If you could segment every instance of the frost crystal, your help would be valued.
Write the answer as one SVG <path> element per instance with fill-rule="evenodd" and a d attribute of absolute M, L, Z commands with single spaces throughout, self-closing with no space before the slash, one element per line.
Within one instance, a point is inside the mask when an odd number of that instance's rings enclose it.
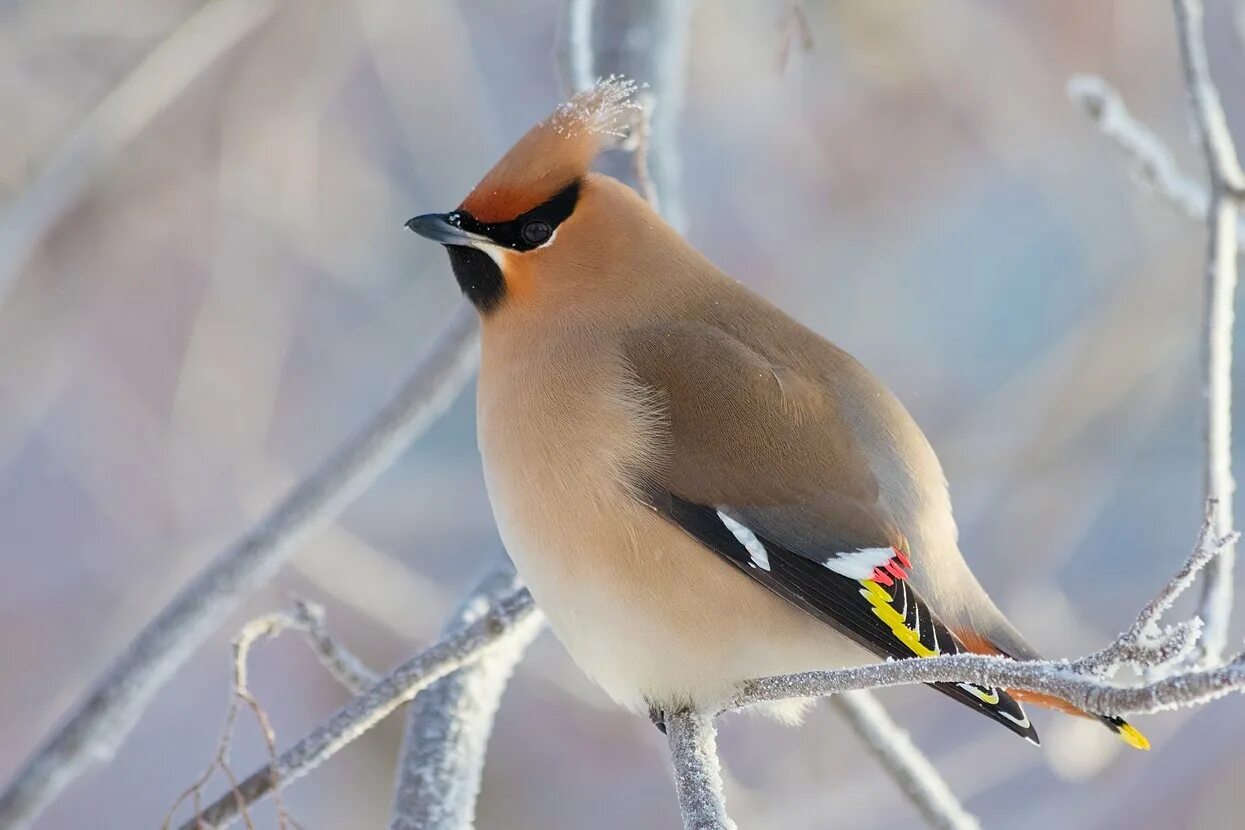
<path fill-rule="evenodd" d="M 595 85 L 577 94 L 569 101 L 560 105 L 547 122 L 554 131 L 566 137 L 574 137 L 584 132 L 621 137 L 626 136 L 641 105 L 632 97 L 639 86 L 634 81 L 618 74 L 597 81 Z"/>

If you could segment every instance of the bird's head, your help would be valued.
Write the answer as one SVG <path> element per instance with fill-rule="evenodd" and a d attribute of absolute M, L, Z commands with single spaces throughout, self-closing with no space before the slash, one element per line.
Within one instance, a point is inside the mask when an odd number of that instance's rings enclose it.
<path fill-rule="evenodd" d="M 633 100 L 634 82 L 614 77 L 602 81 L 563 104 L 524 135 L 487 174 L 455 211 L 420 215 L 406 222 L 411 230 L 445 246 L 461 290 L 483 315 L 530 301 L 536 303 L 575 292 L 588 273 L 600 274 L 602 263 L 624 248 L 638 226 L 650 229 L 661 222 L 634 191 L 611 178 L 589 171 L 598 151 L 614 143 L 633 125 L 639 105 Z"/>

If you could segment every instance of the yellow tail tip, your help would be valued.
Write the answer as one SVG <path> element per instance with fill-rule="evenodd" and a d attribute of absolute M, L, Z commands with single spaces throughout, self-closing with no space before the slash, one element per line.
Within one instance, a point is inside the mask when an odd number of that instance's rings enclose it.
<path fill-rule="evenodd" d="M 1149 751 L 1151 747 L 1150 742 L 1141 732 L 1131 725 L 1127 723 L 1123 723 L 1118 726 L 1117 733 L 1122 740 L 1129 745 L 1137 749 L 1145 751 Z"/>

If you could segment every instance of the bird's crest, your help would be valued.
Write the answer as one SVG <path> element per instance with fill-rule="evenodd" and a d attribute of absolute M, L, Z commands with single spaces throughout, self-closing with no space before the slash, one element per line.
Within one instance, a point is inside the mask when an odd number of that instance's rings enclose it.
<path fill-rule="evenodd" d="M 573 181 L 587 173 L 596 155 L 610 140 L 624 137 L 633 123 L 641 105 L 634 100 L 635 81 L 612 75 L 574 96 L 524 135 L 489 172 L 459 207 L 484 223 L 509 220 L 549 199 Z"/>

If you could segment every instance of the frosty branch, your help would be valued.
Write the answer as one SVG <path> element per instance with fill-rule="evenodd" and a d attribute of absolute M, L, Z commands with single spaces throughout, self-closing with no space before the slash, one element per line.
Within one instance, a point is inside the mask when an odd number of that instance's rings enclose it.
<path fill-rule="evenodd" d="M 1192 585 L 1197 574 L 1236 541 L 1236 535 L 1215 536 L 1216 510 L 1212 504 L 1195 548 L 1177 574 L 1139 614 L 1134 624 L 1104 650 L 1077 661 L 1058 660 L 1018 661 L 993 655 L 961 654 L 891 662 L 855 668 L 758 679 L 747 682 L 728 708 L 734 709 L 767 701 L 823 696 L 864 689 L 932 682 L 969 682 L 990 686 L 1039 692 L 1055 696 L 1087 711 L 1110 715 L 1147 713 L 1202 704 L 1233 692 L 1245 691 L 1245 653 L 1205 669 L 1190 666 L 1199 641 L 1190 633 L 1201 628 L 1195 619 L 1160 629 L 1161 616 L 1181 593 Z M 1152 676 L 1133 684 L 1113 683 L 1110 678 L 1126 665 Z"/>
<path fill-rule="evenodd" d="M 410 707 L 402 749 L 399 758 L 390 830 L 464 830 L 473 826 L 475 809 L 489 736 L 500 700 L 510 676 L 542 625 L 540 614 L 534 610 L 528 616 L 510 619 L 512 630 L 485 653 L 435 683 L 417 697 Z M 478 584 L 446 625 L 445 635 L 450 635 L 488 615 L 521 588 L 510 562 L 504 561 Z"/>
<path fill-rule="evenodd" d="M 441 678 L 489 653 L 492 649 L 533 635 L 539 619 L 530 595 L 525 588 L 515 588 L 497 601 L 476 621 L 453 632 L 397 668 L 334 714 L 326 722 L 269 763 L 230 788 L 228 792 L 181 825 L 181 830 L 227 826 L 249 806 L 275 793 L 292 781 L 306 774 L 381 721 L 398 707 Z"/>
<path fill-rule="evenodd" d="M 91 761 L 108 758 L 133 727 L 151 700 L 195 649 L 241 601 L 271 579 L 297 547 L 298 542 L 333 519 L 371 483 L 446 408 L 470 378 L 476 362 L 477 322 L 463 309 L 431 352 L 374 420 L 295 488 L 271 513 L 186 586 L 140 633 L 100 678 L 69 718 L 22 768 L 0 797 L 0 826 L 18 828 L 33 820 Z"/>
<path fill-rule="evenodd" d="M 1210 180 L 1211 192 L 1207 216 L 1208 238 L 1205 271 L 1204 321 L 1206 332 L 1203 362 L 1203 383 L 1206 400 L 1205 449 L 1205 491 L 1207 499 L 1217 502 L 1220 508 L 1214 512 L 1216 533 L 1227 538 L 1233 531 L 1232 503 L 1235 486 L 1231 466 L 1231 367 L 1241 199 L 1245 196 L 1245 179 L 1210 70 L 1205 41 L 1202 0 L 1173 0 L 1186 84 Z M 1235 550 L 1231 544 L 1207 566 L 1200 612 L 1205 625 L 1202 650 L 1206 663 L 1218 659 L 1226 646 L 1233 598 L 1232 590 Z"/>

